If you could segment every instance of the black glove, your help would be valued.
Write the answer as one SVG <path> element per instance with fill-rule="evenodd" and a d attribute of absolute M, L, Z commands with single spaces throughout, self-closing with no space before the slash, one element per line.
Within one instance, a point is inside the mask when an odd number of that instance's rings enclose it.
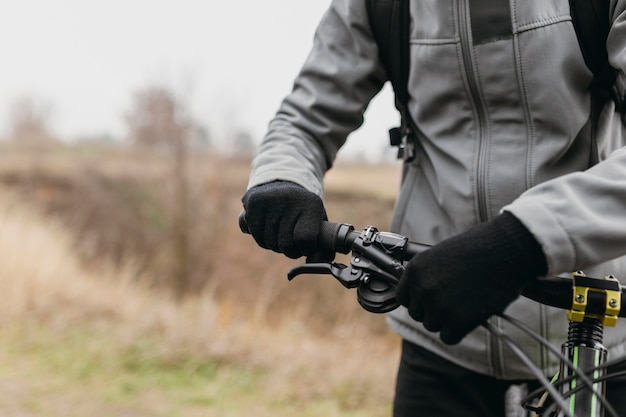
<path fill-rule="evenodd" d="M 507 306 L 519 296 L 521 290 L 532 280 L 547 273 L 547 262 L 539 244 L 532 235 L 518 219 L 507 211 L 492 220 L 476 226 L 464 233 L 443 241 L 415 257 L 409 262 L 396 290 L 396 297 L 401 304 L 407 307 L 411 318 L 423 322 L 426 329 L 435 332 L 440 331 L 440 339 L 447 344 L 457 344 L 471 331 L 491 316 L 503 312 Z"/>
<path fill-rule="evenodd" d="M 250 233 L 261 247 L 280 253 L 294 259 L 303 256 L 308 256 L 307 262 L 314 262 L 331 261 L 334 257 L 334 252 L 326 252 L 318 250 L 317 240 L 321 222 L 327 218 L 322 199 L 318 196 L 299 185 L 286 181 L 275 181 L 251 188 L 243 196 L 242 201 L 246 213 L 245 217 Z"/>

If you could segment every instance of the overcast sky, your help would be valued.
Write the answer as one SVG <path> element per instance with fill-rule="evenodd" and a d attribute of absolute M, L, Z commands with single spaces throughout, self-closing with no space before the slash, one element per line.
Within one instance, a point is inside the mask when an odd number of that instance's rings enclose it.
<path fill-rule="evenodd" d="M 33 97 L 51 106 L 50 123 L 56 134 L 68 139 L 89 135 L 105 135 L 120 136 L 124 134 L 123 114 L 130 108 L 133 91 L 152 84 L 165 85 L 182 95 L 191 106 L 195 117 L 217 137 L 226 136 L 229 131 L 246 130 L 260 138 L 283 96 L 290 91 L 293 79 L 309 51 L 316 26 L 330 0 L 299 1 L 295 0 L 40 0 L 0 0 L 0 51 L 2 55 L 0 75 L 0 135 L 7 133 L 9 108 L 18 97 Z M 378 148 L 386 141 L 386 130 L 396 119 L 390 94 L 387 89 L 371 106 L 365 127 L 349 142 L 365 141 Z"/>

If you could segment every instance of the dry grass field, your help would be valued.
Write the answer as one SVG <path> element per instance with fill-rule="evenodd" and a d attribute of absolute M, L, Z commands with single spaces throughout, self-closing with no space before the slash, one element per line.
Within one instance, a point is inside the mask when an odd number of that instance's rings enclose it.
<path fill-rule="evenodd" d="M 248 172 L 248 161 L 198 157 L 189 162 L 187 220 L 179 224 L 171 168 L 166 156 L 136 151 L 82 147 L 29 150 L 3 149 L 0 158 L 0 293 L 4 295 L 0 308 L 0 416 L 192 416 L 389 416 L 399 341 L 387 330 L 383 317 L 367 313 L 357 305 L 355 295 L 327 277 L 303 277 L 288 284 L 285 272 L 296 262 L 262 250 L 238 230 L 237 218 Z M 336 166 L 327 178 L 327 207 L 331 220 L 352 222 L 357 228 L 372 223 L 384 228 L 388 223 L 400 174 L 396 166 Z M 186 274 L 188 287 L 182 295 L 172 290 L 181 271 Z M 175 226 L 185 224 L 184 234 Z"/>

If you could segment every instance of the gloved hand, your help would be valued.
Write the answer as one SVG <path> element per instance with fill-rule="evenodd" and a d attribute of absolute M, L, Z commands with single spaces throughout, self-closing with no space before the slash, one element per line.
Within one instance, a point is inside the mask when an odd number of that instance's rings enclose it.
<path fill-rule="evenodd" d="M 507 306 L 519 296 L 521 290 L 532 280 L 547 273 L 547 263 L 540 245 L 522 223 L 512 214 L 505 212 L 492 220 L 476 226 L 466 232 L 445 240 L 413 258 L 408 264 L 396 290 L 396 297 L 401 304 L 407 307 L 411 318 L 422 322 L 427 330 L 440 333 L 440 339 L 447 344 L 458 344 L 467 334 L 491 316 L 503 312 Z"/>
<path fill-rule="evenodd" d="M 334 252 L 325 252 L 318 249 L 317 240 L 321 222 L 327 218 L 322 199 L 314 193 L 297 184 L 286 181 L 275 181 L 251 188 L 244 195 L 242 199 L 243 205 L 246 212 L 245 216 L 250 233 L 261 247 L 280 253 L 294 259 L 303 256 L 307 256 L 307 262 L 316 262 L 331 261 L 334 257 Z"/>

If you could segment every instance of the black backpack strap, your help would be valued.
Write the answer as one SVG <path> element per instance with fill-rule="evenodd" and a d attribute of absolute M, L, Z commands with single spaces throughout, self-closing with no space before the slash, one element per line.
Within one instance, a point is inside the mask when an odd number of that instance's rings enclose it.
<path fill-rule="evenodd" d="M 609 0 L 569 0 L 572 20 L 577 36 L 580 48 L 587 66 L 592 72 L 595 78 L 594 84 L 598 87 L 608 89 L 612 87 L 615 81 L 615 71 L 609 66 L 606 44 L 610 27 L 609 16 Z"/>
<path fill-rule="evenodd" d="M 597 133 L 600 114 L 606 103 L 611 99 L 615 100 L 617 106 L 621 108 L 621 99 L 618 98 L 614 88 L 616 77 L 616 71 L 609 65 L 606 44 L 610 27 L 609 14 L 609 0 L 569 0 L 572 22 L 576 32 L 579 45 L 586 64 L 593 74 L 594 79 L 591 85 L 590 143 L 591 147 L 589 166 L 594 166 L 599 160 L 597 138 Z"/>
<path fill-rule="evenodd" d="M 391 82 L 395 96 L 395 104 L 401 116 L 401 126 L 390 130 L 390 141 L 392 145 L 399 147 L 399 156 L 408 161 L 414 158 L 414 132 L 412 119 L 408 112 L 408 80 L 410 68 L 409 28 L 410 20 L 409 0 L 366 0 L 367 11 L 371 29 L 379 50 L 379 58 L 386 71 L 387 79 Z"/>
<path fill-rule="evenodd" d="M 407 89 L 409 66 L 409 40 L 408 36 L 409 26 L 409 0 L 366 0 L 370 25 L 379 49 L 379 58 L 386 71 L 388 80 L 392 83 L 394 91 L 400 102 L 406 102 L 408 93 Z"/>

